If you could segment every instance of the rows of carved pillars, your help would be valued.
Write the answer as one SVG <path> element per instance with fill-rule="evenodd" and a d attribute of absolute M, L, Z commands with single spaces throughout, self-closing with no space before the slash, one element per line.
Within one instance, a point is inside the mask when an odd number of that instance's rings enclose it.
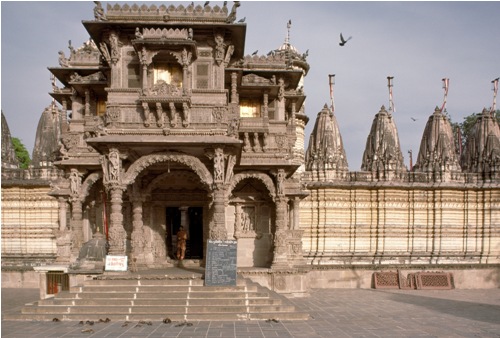
<path fill-rule="evenodd" d="M 125 237 L 126 238 L 123 222 L 122 204 L 123 202 L 123 187 L 119 186 L 115 186 L 110 189 L 111 197 L 111 207 L 109 233 L 109 255 L 126 255 Z M 283 196 L 278 196 L 276 200 L 276 230 L 274 238 L 274 247 L 273 266 L 279 267 L 287 265 L 288 258 L 287 255 L 287 199 Z M 213 208 L 213 221 L 209 233 L 209 239 L 216 240 L 222 240 L 227 239 L 227 234 L 225 222 L 225 191 L 221 186 L 216 186 L 213 192 L 214 199 Z M 82 201 L 78 199 L 71 200 L 72 206 L 71 228 L 73 237 L 72 240 L 72 257 L 78 257 L 78 253 L 83 243 L 83 222 Z M 137 196 L 132 196 L 132 221 L 133 225 L 132 240 L 132 255 L 135 256 L 143 250 L 140 246 L 142 233 L 143 219 L 143 205 L 144 199 Z M 298 208 L 294 206 L 294 214 L 298 214 Z"/>

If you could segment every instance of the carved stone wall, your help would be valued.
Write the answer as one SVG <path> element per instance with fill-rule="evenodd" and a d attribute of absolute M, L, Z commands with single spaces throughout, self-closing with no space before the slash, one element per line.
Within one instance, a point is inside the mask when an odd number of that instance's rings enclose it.
<path fill-rule="evenodd" d="M 414 187 L 407 185 L 398 187 L 384 186 L 375 188 L 371 186 L 355 186 L 345 187 L 333 185 L 310 190 L 310 194 L 301 204 L 300 214 L 304 255 L 310 264 L 444 264 L 465 263 L 469 264 L 489 263 L 494 264 L 500 262 L 500 230 L 498 226 L 500 218 L 500 210 L 494 206 L 500 204 L 500 192 L 497 188 L 451 187 L 428 186 Z"/>
<path fill-rule="evenodd" d="M 15 186 L 13 187 L 2 187 L 2 206 L 1 210 L 2 220 L 2 234 L 1 239 L 2 247 L 2 266 L 13 265 L 25 265 L 29 266 L 38 265 L 43 262 L 51 261 L 56 258 L 57 252 L 55 233 L 59 228 L 58 200 L 46 194 L 50 191 L 50 187 Z"/>

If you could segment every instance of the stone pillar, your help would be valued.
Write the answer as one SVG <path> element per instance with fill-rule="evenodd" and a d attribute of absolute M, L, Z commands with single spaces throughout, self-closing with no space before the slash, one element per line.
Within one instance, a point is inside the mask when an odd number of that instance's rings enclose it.
<path fill-rule="evenodd" d="M 120 185 L 112 185 L 110 190 L 111 194 L 111 211 L 110 216 L 109 239 L 109 255 L 124 255 L 126 250 L 125 244 L 126 234 L 123 225 L 123 216 L 122 212 L 123 196 L 123 187 Z"/>
<path fill-rule="evenodd" d="M 87 89 L 85 91 L 85 116 L 90 116 L 90 91 L 91 90 Z"/>
<path fill-rule="evenodd" d="M 83 204 L 81 200 L 77 198 L 72 198 L 71 202 L 72 210 L 72 215 L 70 223 L 71 223 L 72 237 L 72 247 L 71 252 L 72 256 L 72 260 L 76 260 L 79 254 L 79 251 L 83 243 L 83 215 L 82 204 Z"/>
<path fill-rule="evenodd" d="M 130 261 L 131 267 L 132 265 L 135 269 L 137 264 L 145 263 L 144 250 L 143 217 L 143 203 L 144 199 L 140 197 L 134 197 L 132 200 L 132 224 L 133 228 L 131 236 L 132 246 Z"/>
<path fill-rule="evenodd" d="M 234 237 L 237 238 L 240 236 L 241 231 L 242 227 L 241 222 L 241 205 L 240 203 L 236 203 L 234 204 L 235 208 L 235 222 Z"/>
<path fill-rule="evenodd" d="M 213 199 L 214 197 L 212 208 L 213 212 L 212 213 L 213 219 L 212 226 L 209 232 L 209 239 L 216 240 L 227 240 L 227 232 L 225 224 L 225 190 L 221 184 L 217 184 L 213 191 Z"/>
<path fill-rule="evenodd" d="M 142 66 L 142 84 L 141 82 L 143 92 L 145 95 L 148 91 L 148 66 L 147 62 L 141 62 Z"/>
<path fill-rule="evenodd" d="M 269 95 L 267 91 L 265 93 L 264 91 L 263 102 L 263 118 L 266 120 L 268 120 L 268 97 Z"/>
<path fill-rule="evenodd" d="M 66 230 L 67 226 L 67 203 L 65 198 L 63 197 L 59 197 L 59 230 L 62 231 Z"/>
<path fill-rule="evenodd" d="M 290 124 L 293 126 L 295 126 L 295 122 L 296 108 L 296 100 L 293 100 L 291 106 L 291 115 L 290 120 L 291 118 Z"/>
<path fill-rule="evenodd" d="M 282 196 L 277 196 L 276 201 L 276 230 L 274 236 L 274 248 L 273 257 L 272 268 L 288 267 L 287 246 L 287 237 L 288 237 L 286 216 L 287 205 L 287 201 L 286 197 Z"/>
<path fill-rule="evenodd" d="M 231 103 L 237 104 L 238 103 L 237 88 L 237 80 L 238 76 L 236 72 L 232 72 L 234 73 L 231 73 Z"/>
<path fill-rule="evenodd" d="M 293 220 L 292 227 L 290 227 L 294 230 L 299 230 L 300 220 L 300 199 L 299 197 L 295 197 L 293 200 L 292 204 L 293 212 Z"/>

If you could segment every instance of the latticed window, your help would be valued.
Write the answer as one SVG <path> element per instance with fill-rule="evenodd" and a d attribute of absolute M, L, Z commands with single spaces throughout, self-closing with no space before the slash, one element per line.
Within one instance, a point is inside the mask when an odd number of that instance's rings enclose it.
<path fill-rule="evenodd" d="M 196 88 L 199 89 L 208 89 L 209 87 L 209 68 L 208 64 L 198 64 L 196 67 Z"/>
<path fill-rule="evenodd" d="M 132 64 L 128 66 L 128 88 L 139 88 L 141 87 L 140 76 L 140 69 L 139 64 Z"/>

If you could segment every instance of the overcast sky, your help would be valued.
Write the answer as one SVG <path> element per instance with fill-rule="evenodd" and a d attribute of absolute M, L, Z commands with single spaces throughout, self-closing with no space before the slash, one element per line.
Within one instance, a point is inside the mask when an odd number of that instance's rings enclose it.
<path fill-rule="evenodd" d="M 306 113 L 310 118 L 306 131 L 306 144 L 318 113 L 329 101 L 328 74 L 335 74 L 335 112 L 346 150 L 350 170 L 359 170 L 368 134 L 374 117 L 382 105 L 389 106 L 387 76 L 394 76 L 395 120 L 405 161 L 408 167 L 408 150 L 413 150 L 415 162 L 425 124 L 435 108 L 443 103 L 442 78 L 450 78 L 447 109 L 454 122 L 462 122 L 465 116 L 491 106 L 493 101 L 492 80 L 500 76 L 500 2 L 380 2 L 280 1 L 274 2 L 242 1 L 237 13 L 238 19 L 246 17 L 247 31 L 245 55 L 258 50 L 261 56 L 279 47 L 285 41 L 287 21 L 291 20 L 290 42 L 302 53 L 309 49 L 307 59 L 311 68 L 305 80 Z M 6 117 L 12 136 L 20 138 L 31 154 L 40 115 L 51 102 L 51 85 L 48 67 L 58 67 L 58 51 L 62 50 L 68 55 L 68 39 L 76 48 L 89 38 L 81 20 L 93 20 L 94 2 L 1 2 L 1 107 Z M 343 48 L 338 45 L 340 32 L 353 38 Z M 188 2 L 160 2 L 168 5 L 172 3 L 188 5 Z M 211 5 L 222 5 L 222 1 L 211 1 Z"/>

